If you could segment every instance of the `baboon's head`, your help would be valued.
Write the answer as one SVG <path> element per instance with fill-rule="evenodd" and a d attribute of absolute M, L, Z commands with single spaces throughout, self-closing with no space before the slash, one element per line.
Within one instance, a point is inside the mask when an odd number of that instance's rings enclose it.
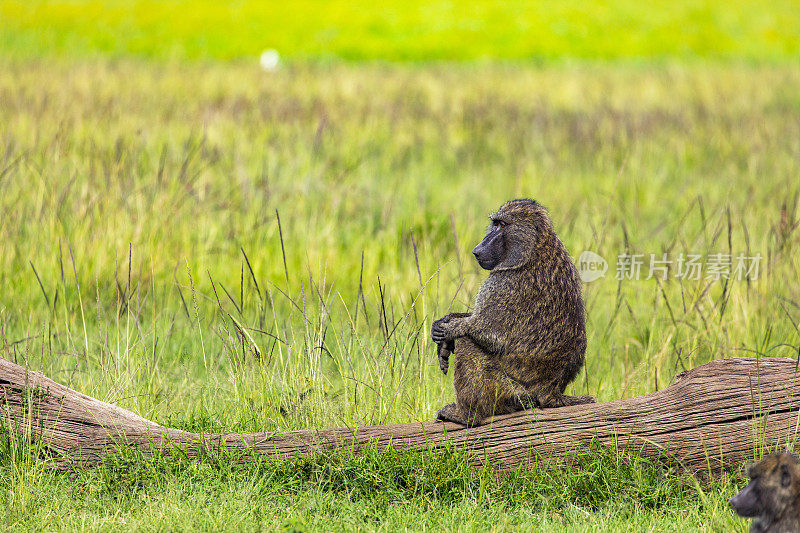
<path fill-rule="evenodd" d="M 775 519 L 781 518 L 786 509 L 796 504 L 797 497 L 800 493 L 800 466 L 796 457 L 787 453 L 767 455 L 761 461 L 749 467 L 748 474 L 751 480 L 749 484 L 731 499 L 729 503 L 739 516 L 751 518 L 765 516 Z"/>
<path fill-rule="evenodd" d="M 546 209 L 534 200 L 524 199 L 507 201 L 497 212 L 490 217 L 492 221 L 486 236 L 472 251 L 481 267 L 487 270 L 508 270 L 524 266 L 534 258 L 536 246 L 544 236 L 549 238 L 553 231 Z"/>

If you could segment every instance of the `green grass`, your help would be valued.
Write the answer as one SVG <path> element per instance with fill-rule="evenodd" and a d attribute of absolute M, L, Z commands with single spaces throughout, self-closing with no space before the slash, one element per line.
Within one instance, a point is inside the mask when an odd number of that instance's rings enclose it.
<path fill-rule="evenodd" d="M 271 74 L 245 63 L 168 64 L 120 60 L 37 60 L 4 62 L 0 77 L 0 340 L 3 356 L 43 371 L 58 381 L 167 425 L 192 430 L 263 431 L 426 420 L 453 395 L 450 377 L 441 376 L 428 335 L 431 321 L 448 310 L 466 310 L 484 276 L 468 253 L 485 229 L 487 214 L 511 197 L 531 196 L 549 207 L 556 229 L 573 256 L 590 249 L 612 262 L 605 278 L 585 285 L 589 342 L 586 370 L 567 392 L 593 394 L 603 401 L 653 392 L 683 370 L 723 356 L 797 356 L 800 316 L 799 157 L 800 68 L 793 65 L 492 65 L 293 65 Z M 442 496 L 435 483 L 416 492 L 393 487 L 394 504 L 376 488 L 356 488 L 361 470 L 379 486 L 422 467 L 409 458 L 337 459 L 338 477 L 304 478 L 286 464 L 237 469 L 222 460 L 192 464 L 133 461 L 131 476 L 112 469 L 55 474 L 9 443 L 0 463 L 0 498 L 4 498 L 4 525 L 21 529 L 157 529 L 173 523 L 188 529 L 271 529 L 295 524 L 312 529 L 517 529 L 671 530 L 684 526 L 675 516 L 709 529 L 745 528 L 726 508 L 737 478 L 700 491 L 671 474 L 648 486 L 663 494 L 654 506 L 626 480 L 632 466 L 606 457 L 595 478 L 572 469 L 547 479 L 521 472 L 513 483 L 444 462 L 430 468 L 454 469 L 455 496 Z M 764 257 L 756 280 L 614 280 L 615 257 L 625 249 L 633 253 L 759 253 Z"/>
<path fill-rule="evenodd" d="M 692 478 L 665 467 L 663 463 L 591 449 L 568 465 L 555 465 L 549 468 L 524 468 L 510 472 L 471 468 L 465 457 L 457 453 L 429 454 L 367 449 L 355 456 L 345 453 L 324 453 L 310 458 L 239 465 L 234 456 L 214 453 L 194 462 L 177 457 L 144 459 L 125 451 L 107 457 L 100 467 L 67 474 L 46 470 L 26 457 L 18 443 L 6 438 L 0 441 L 0 482 L 10 487 L 0 495 L 6 509 L 5 524 L 10 530 L 63 529 L 114 530 L 142 529 L 201 530 L 363 531 L 378 530 L 552 531 L 556 529 L 620 531 L 641 530 L 741 530 L 744 523 L 727 510 L 725 495 L 734 492 L 741 479 L 727 476 L 702 485 Z M 681 512 L 680 522 L 675 521 L 674 512 Z"/>
<path fill-rule="evenodd" d="M 126 2 L 115 0 L 54 1 L 30 0 L 1 0 L 0 5 L 0 53 L 27 58 L 54 54 L 80 58 L 88 54 L 138 55 L 163 59 L 257 57 L 265 48 L 276 48 L 284 57 L 310 59 L 397 60 L 484 59 L 488 58 L 549 60 L 564 58 L 705 58 L 758 61 L 796 61 L 800 52 L 800 11 L 792 0 L 777 0 L 766 3 L 755 0 L 723 1 L 663 1 L 645 3 L 634 0 L 579 2 L 474 1 L 402 2 L 256 2 L 176 1 L 137 0 Z"/>

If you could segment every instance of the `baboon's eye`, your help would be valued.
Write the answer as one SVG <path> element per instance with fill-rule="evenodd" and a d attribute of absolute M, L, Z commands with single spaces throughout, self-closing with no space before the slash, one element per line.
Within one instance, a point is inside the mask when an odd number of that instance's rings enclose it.
<path fill-rule="evenodd" d="M 787 487 L 791 485 L 791 475 L 787 466 L 788 465 L 781 465 L 781 484 L 783 487 Z"/>
<path fill-rule="evenodd" d="M 505 228 L 508 224 L 507 222 L 501 219 L 497 218 L 493 218 L 492 217 L 491 222 L 490 230 L 495 230 L 499 228 Z"/>

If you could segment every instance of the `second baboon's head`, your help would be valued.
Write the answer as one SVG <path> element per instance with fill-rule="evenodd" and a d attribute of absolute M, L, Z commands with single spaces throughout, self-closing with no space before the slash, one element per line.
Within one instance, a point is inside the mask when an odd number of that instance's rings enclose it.
<path fill-rule="evenodd" d="M 748 472 L 750 483 L 730 500 L 730 505 L 738 515 L 749 518 L 764 516 L 775 518 L 782 516 L 786 509 L 797 504 L 797 499 L 800 494 L 800 466 L 796 457 L 787 453 L 767 455 L 761 461 L 749 467 Z"/>
<path fill-rule="evenodd" d="M 552 234 L 552 225 L 545 208 L 535 201 L 528 199 L 517 199 L 506 202 L 492 217 L 486 236 L 472 251 L 481 267 L 487 270 L 508 270 L 525 266 L 534 258 L 536 244 L 544 237 Z"/>

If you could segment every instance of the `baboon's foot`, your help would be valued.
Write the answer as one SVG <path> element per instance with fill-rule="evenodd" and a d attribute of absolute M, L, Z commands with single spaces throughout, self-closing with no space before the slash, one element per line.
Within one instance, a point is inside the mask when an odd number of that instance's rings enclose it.
<path fill-rule="evenodd" d="M 587 404 L 596 402 L 594 397 L 585 395 L 581 396 L 569 396 L 561 394 L 538 397 L 536 403 L 539 408 L 551 408 Z"/>
<path fill-rule="evenodd" d="M 511 413 L 524 410 L 532 409 L 539 406 L 535 398 L 525 395 L 527 396 L 514 396 L 506 401 L 505 408 L 502 412 L 505 413 Z"/>
<path fill-rule="evenodd" d="M 569 396 L 563 395 L 563 406 L 576 405 L 587 404 L 592 403 L 596 403 L 596 399 L 594 397 L 586 395 L 576 396 Z"/>
<path fill-rule="evenodd" d="M 480 421 L 474 418 L 471 421 L 464 417 L 461 411 L 455 403 L 451 403 L 446 405 L 436 413 L 436 419 L 445 422 L 454 422 L 469 427 L 474 427 L 480 425 Z"/>

